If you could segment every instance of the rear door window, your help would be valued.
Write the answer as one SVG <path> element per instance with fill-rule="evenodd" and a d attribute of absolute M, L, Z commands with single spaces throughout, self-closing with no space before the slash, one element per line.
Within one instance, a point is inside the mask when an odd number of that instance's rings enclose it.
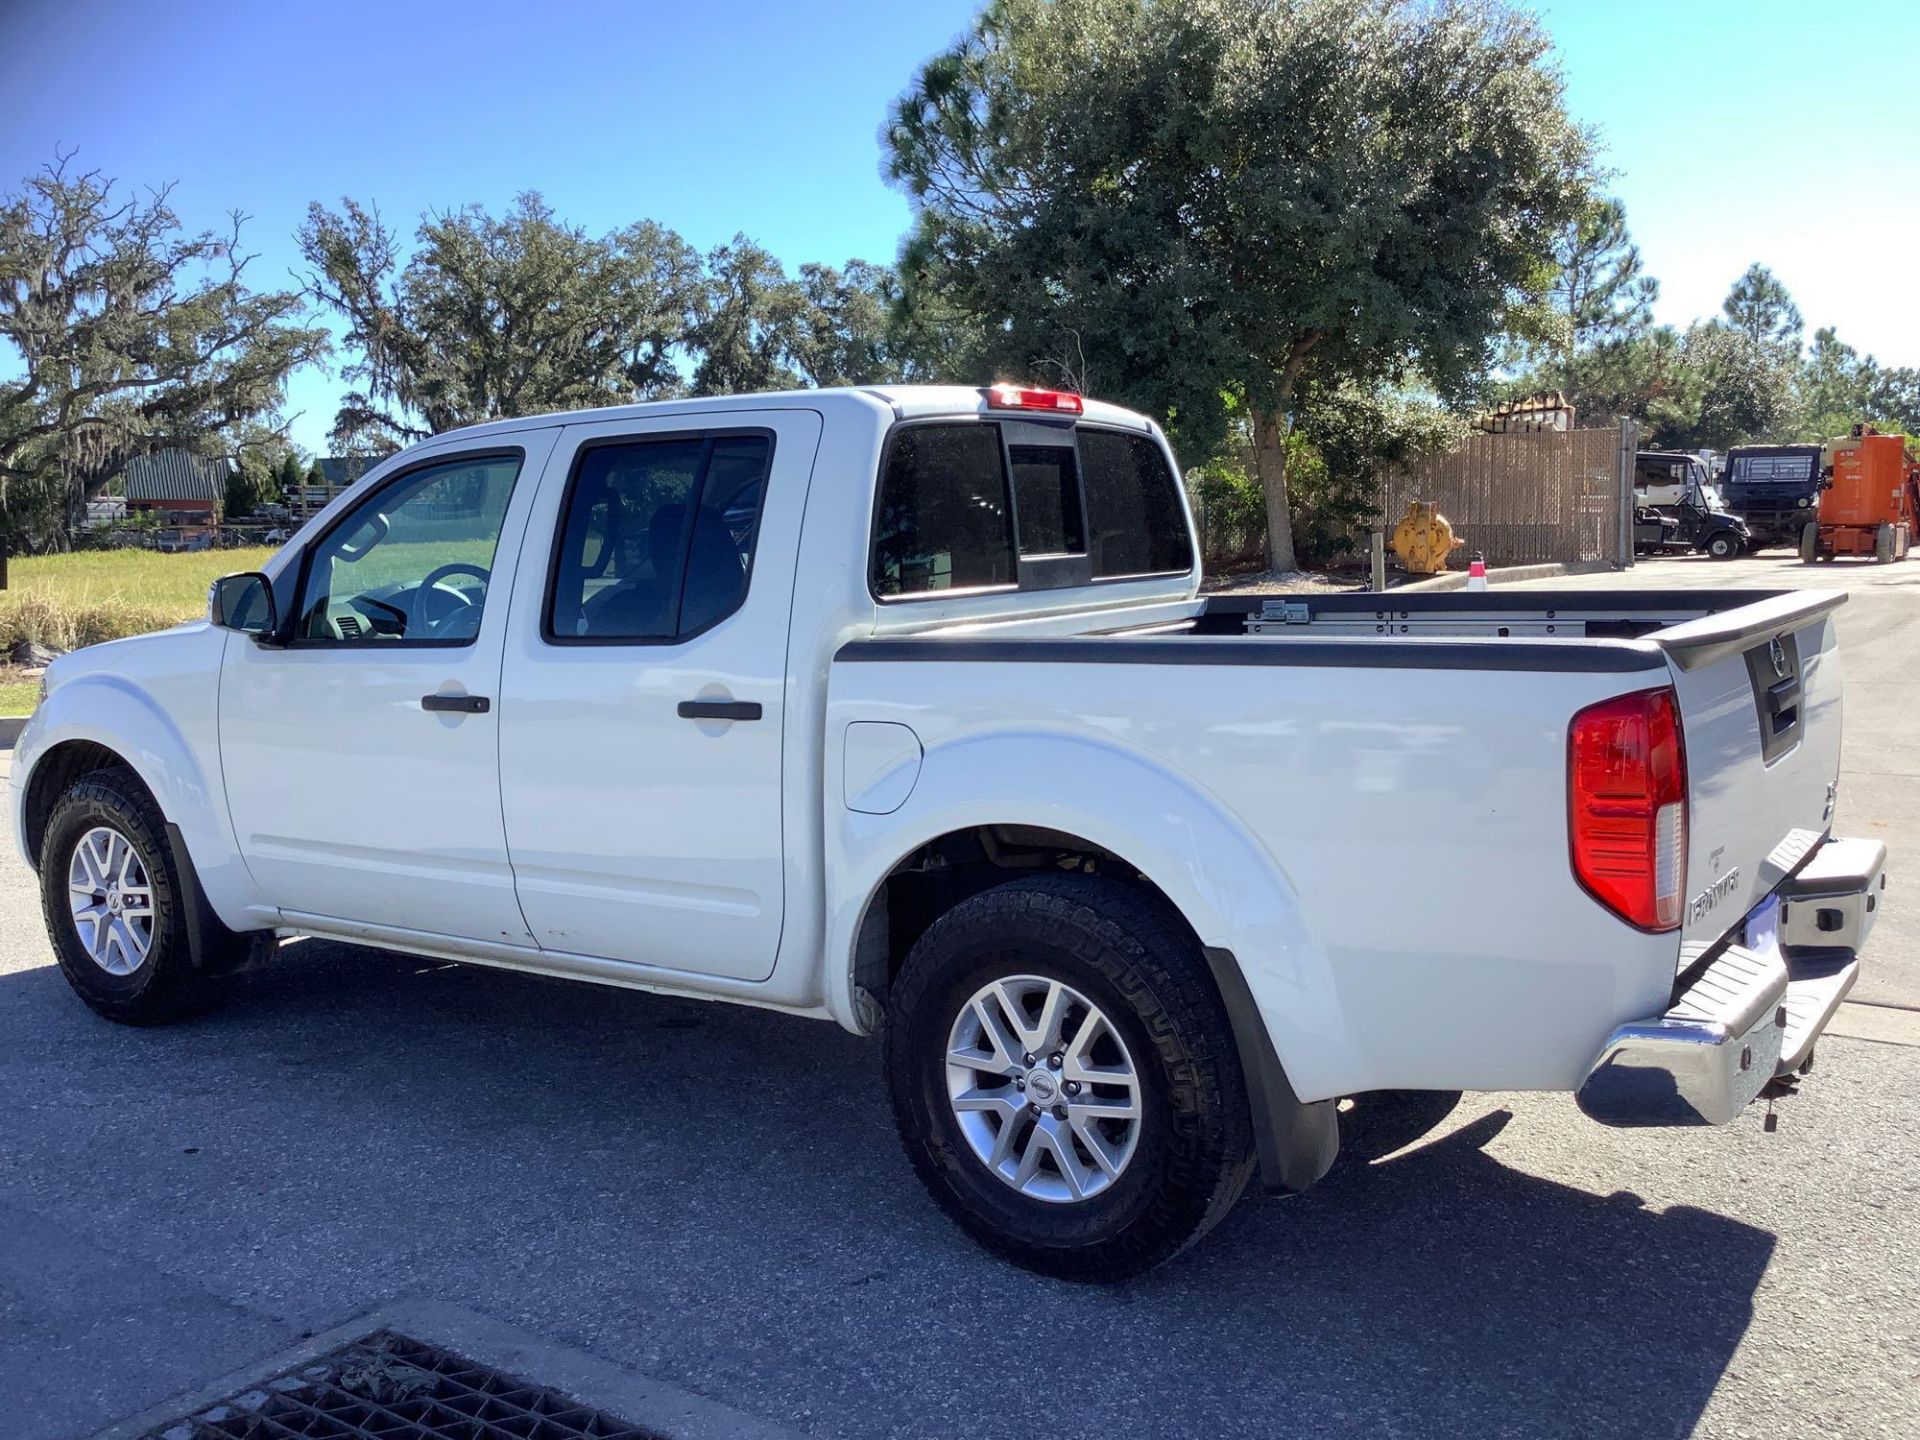
<path fill-rule="evenodd" d="M 549 640 L 581 642 L 664 641 L 692 636 L 732 614 L 745 599 L 771 451 L 769 436 L 737 433 L 601 443 L 585 449 L 577 462 L 559 537 L 546 630 Z"/>
<path fill-rule="evenodd" d="M 981 423 L 912 425 L 897 430 L 892 439 L 878 495 L 871 567 L 872 592 L 881 597 L 1010 586 L 1015 581 L 1013 524 L 998 426 Z"/>

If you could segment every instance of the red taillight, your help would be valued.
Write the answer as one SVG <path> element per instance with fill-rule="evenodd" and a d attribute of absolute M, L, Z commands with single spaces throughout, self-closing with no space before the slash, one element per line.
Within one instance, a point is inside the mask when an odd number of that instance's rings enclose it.
<path fill-rule="evenodd" d="M 1080 395 L 1070 392 L 1020 387 L 1009 384 L 997 384 L 988 388 L 986 392 L 988 407 L 996 409 L 1034 410 L 1063 414 L 1078 415 L 1083 412 L 1083 401 Z"/>
<path fill-rule="evenodd" d="M 1680 924 L 1687 849 L 1687 786 L 1684 748 L 1674 691 L 1664 688 L 1619 697 L 1580 711 L 1571 722 L 1568 755 L 1571 849 L 1575 877 L 1594 898 L 1632 924 L 1650 931 L 1673 930 Z"/>

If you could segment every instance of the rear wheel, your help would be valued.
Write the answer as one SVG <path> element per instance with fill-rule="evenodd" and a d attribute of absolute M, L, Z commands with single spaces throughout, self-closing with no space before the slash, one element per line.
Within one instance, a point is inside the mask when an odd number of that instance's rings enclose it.
<path fill-rule="evenodd" d="M 1819 557 L 1818 524 L 1808 523 L 1801 531 L 1799 549 L 1800 557 L 1803 563 L 1812 563 Z"/>
<path fill-rule="evenodd" d="M 1897 536 L 1895 527 L 1890 524 L 1882 524 L 1876 528 L 1875 536 L 1874 559 L 1876 563 L 1891 563 L 1895 557 Z"/>
<path fill-rule="evenodd" d="M 910 953 L 891 994 L 885 1061 L 897 1126 L 915 1170 L 944 1211 L 985 1247 L 1027 1268 L 1074 1280 L 1119 1280 L 1142 1272 L 1193 1243 L 1227 1213 L 1252 1173 L 1253 1153 L 1247 1094 L 1226 1014 L 1196 943 L 1163 904 L 1133 887 L 1083 875 L 1015 880 L 961 902 L 930 927 Z"/>
<path fill-rule="evenodd" d="M 158 806 L 132 771 L 119 766 L 89 774 L 71 784 L 54 805 L 39 857 L 44 920 L 61 970 L 74 992 L 97 1013 L 118 1022 L 139 1025 L 164 1023 L 202 1008 L 214 997 L 209 979 L 192 964 L 181 887 Z"/>

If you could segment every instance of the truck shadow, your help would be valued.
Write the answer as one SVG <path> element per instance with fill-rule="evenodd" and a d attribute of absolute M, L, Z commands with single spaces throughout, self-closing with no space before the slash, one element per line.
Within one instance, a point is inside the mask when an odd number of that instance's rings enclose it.
<path fill-rule="evenodd" d="M 0 1071 L 15 1094 L 117 1096 L 117 1104 L 15 1106 L 7 1129 L 19 1192 L 80 1222 L 118 1253 L 309 1329 L 332 1325 L 407 1291 L 463 1304 L 824 1435 L 1570 1434 L 1635 1437 L 1689 1433 L 1740 1343 L 1775 1240 L 1764 1231 L 1697 1209 L 1652 1210 L 1629 1194 L 1597 1195 L 1515 1170 L 1486 1152 L 1510 1113 L 1444 1097 L 1362 1097 L 1347 1118 L 1344 1158 L 1322 1185 L 1299 1198 L 1250 1197 L 1202 1246 L 1140 1281 L 1111 1289 L 1066 1285 L 1007 1268 L 959 1236 L 921 1194 L 895 1144 L 873 1048 L 820 1023 L 306 942 L 241 982 L 228 1008 L 170 1031 L 128 1032 L 85 1014 L 49 966 L 0 980 Z M 981 1421 L 982 1376 L 1018 1376 L 1021 1394 L 1062 1398 L 1030 1418 Z"/>

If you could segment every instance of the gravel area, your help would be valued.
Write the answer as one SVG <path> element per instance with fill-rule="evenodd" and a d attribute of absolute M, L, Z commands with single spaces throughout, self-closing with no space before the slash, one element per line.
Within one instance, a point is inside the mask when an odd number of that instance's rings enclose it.
<path fill-rule="evenodd" d="M 1367 577 L 1356 573 L 1333 574 L 1299 571 L 1279 573 L 1263 571 L 1244 575 L 1215 577 L 1207 576 L 1203 581 L 1203 594 L 1274 594 L 1343 592 L 1368 589 Z"/>

